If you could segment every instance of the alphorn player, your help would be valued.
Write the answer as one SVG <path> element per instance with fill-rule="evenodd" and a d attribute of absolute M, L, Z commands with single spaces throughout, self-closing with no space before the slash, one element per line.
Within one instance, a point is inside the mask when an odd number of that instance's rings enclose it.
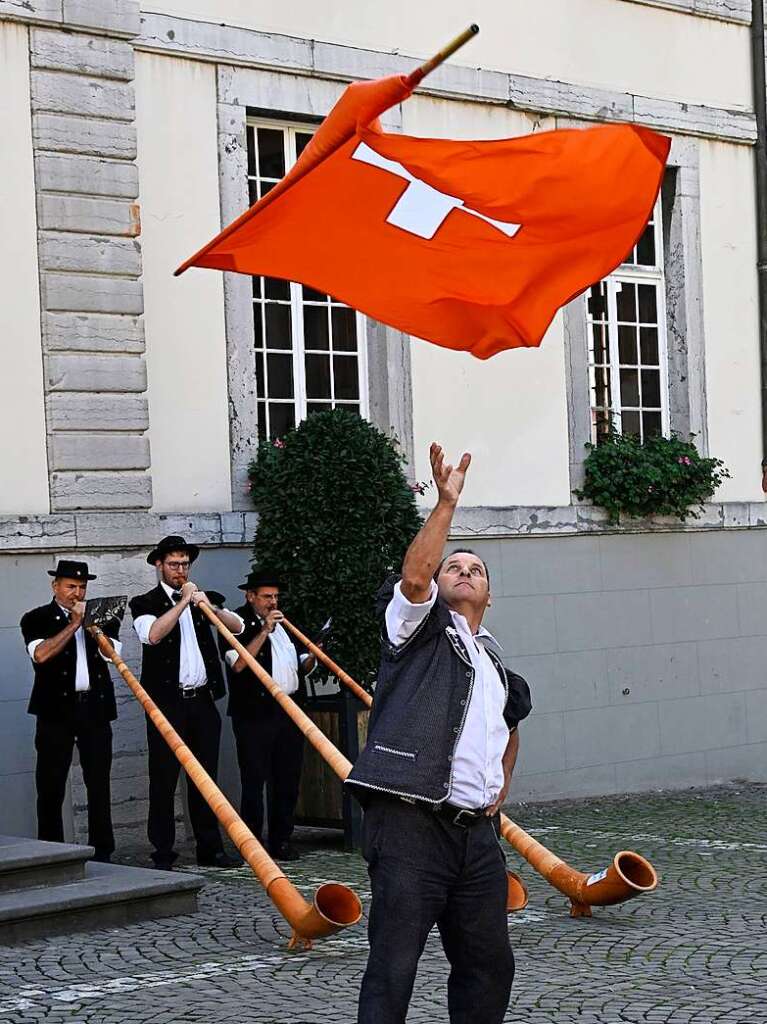
<path fill-rule="evenodd" d="M 149 554 L 146 561 L 157 569 L 159 579 L 157 587 L 129 601 L 135 630 L 142 644 L 141 683 L 215 782 L 217 776 L 221 720 L 214 702 L 225 694 L 223 674 L 210 624 L 197 606 L 202 602 L 217 604 L 224 601 L 221 595 L 207 594 L 190 580 L 190 568 L 199 555 L 199 548 L 179 536 L 166 536 Z M 157 868 L 171 870 L 176 859 L 174 799 L 180 770 L 180 762 L 147 716 L 149 791 L 148 837 L 153 848 L 152 859 Z M 190 784 L 187 789 L 190 821 L 196 842 L 197 864 L 204 866 L 230 867 L 242 862 L 225 854 L 216 817 L 195 786 Z M 245 627 L 239 616 L 223 608 L 215 609 L 223 625 L 238 635 Z"/>
<path fill-rule="evenodd" d="M 87 584 L 95 578 L 84 561 L 59 560 L 55 570 L 51 570 L 53 598 L 51 602 L 26 613 L 20 623 L 26 648 L 34 667 L 34 682 L 28 712 L 38 717 L 35 738 L 38 839 L 62 843 L 64 839 L 62 809 L 74 746 L 77 745 L 88 801 L 88 841 L 95 849 L 95 860 L 108 863 L 115 848 L 111 814 L 110 780 L 112 757 L 112 722 L 117 716 L 114 689 L 107 662 L 99 653 L 95 640 L 83 629 Z M 116 651 L 120 653 L 119 620 L 113 619 L 103 628 Z"/>
<path fill-rule="evenodd" d="M 519 746 L 517 724 L 530 713 L 531 704 L 527 682 L 501 665 L 499 644 L 481 623 L 490 598 L 488 569 L 482 559 L 467 549 L 442 556 L 471 459 L 466 453 L 455 468 L 446 463 L 442 447 L 432 443 L 429 456 L 439 501 L 406 553 L 401 578 L 391 577 L 376 597 L 382 624 L 382 653 L 367 742 L 348 779 L 364 805 L 363 848 L 371 880 L 372 900 L 369 917 L 369 957 L 360 992 L 358 1024 L 404 1024 L 418 964 L 430 929 L 436 923 L 449 964 L 448 1007 L 451 1024 L 501 1024 L 508 1004 L 515 966 L 507 930 L 505 858 L 498 840 L 499 810 L 507 794 Z"/>

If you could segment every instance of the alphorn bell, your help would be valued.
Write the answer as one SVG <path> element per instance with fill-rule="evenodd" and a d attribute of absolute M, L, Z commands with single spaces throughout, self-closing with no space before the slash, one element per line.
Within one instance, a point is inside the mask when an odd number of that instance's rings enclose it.
<path fill-rule="evenodd" d="M 618 904 L 643 893 L 653 891 L 658 885 L 657 872 L 649 861 L 635 852 L 624 850 L 617 853 L 608 867 L 600 871 L 589 874 L 577 871 L 546 848 L 505 815 L 501 813 L 501 835 L 523 858 L 553 886 L 571 900 L 570 916 L 591 916 L 591 907 Z M 283 624 L 345 685 L 369 708 L 372 704 L 372 697 L 317 646 L 287 620 L 283 619 Z"/>
<path fill-rule="evenodd" d="M 333 882 L 323 884 L 317 890 L 312 904 L 308 903 L 269 856 L 219 788 L 117 653 L 100 627 L 110 618 L 122 619 L 127 601 L 126 597 L 94 599 L 86 603 L 84 626 L 97 642 L 100 651 L 116 668 L 182 766 L 261 883 L 269 897 L 293 930 L 289 948 L 299 945 L 309 949 L 313 939 L 330 935 L 359 921 L 362 915 L 361 902 L 354 892 L 342 884 Z"/>
<path fill-rule="evenodd" d="M 239 654 L 259 680 L 277 701 L 343 783 L 352 769 L 351 763 L 318 728 L 315 724 L 277 684 L 253 656 L 230 631 L 206 603 L 201 602 L 198 606 L 221 634 Z M 527 889 L 521 879 L 513 872 L 507 870 L 507 908 L 509 912 L 523 909 L 528 903 Z M 369 706 L 373 699 L 347 675 L 348 680 L 361 695 L 360 699 Z M 336 664 L 308 640 L 307 645 L 324 661 Z M 291 630 L 298 633 L 295 627 L 290 626 Z M 282 623 L 290 625 L 283 617 Z"/>

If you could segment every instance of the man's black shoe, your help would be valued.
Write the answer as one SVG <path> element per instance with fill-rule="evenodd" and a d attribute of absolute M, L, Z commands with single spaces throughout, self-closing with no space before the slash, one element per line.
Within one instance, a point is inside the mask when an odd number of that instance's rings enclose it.
<path fill-rule="evenodd" d="M 173 871 L 174 867 L 173 863 L 168 861 L 162 861 L 158 862 L 153 862 L 154 869 L 162 871 Z"/>
<path fill-rule="evenodd" d="M 222 851 L 220 851 L 210 856 L 202 857 L 198 856 L 197 861 L 198 866 L 225 868 L 232 868 L 242 866 L 243 862 L 240 857 L 233 857 Z"/>
<path fill-rule="evenodd" d="M 111 853 L 102 851 L 97 849 L 95 852 L 94 856 L 90 859 L 94 862 L 107 864 L 111 864 Z"/>
<path fill-rule="evenodd" d="M 301 858 L 296 849 L 286 842 L 270 849 L 271 856 L 276 860 L 283 861 L 296 861 Z"/>

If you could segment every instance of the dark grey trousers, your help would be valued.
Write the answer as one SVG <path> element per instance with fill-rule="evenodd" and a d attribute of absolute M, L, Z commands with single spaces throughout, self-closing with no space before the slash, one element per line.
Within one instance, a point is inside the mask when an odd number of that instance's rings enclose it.
<path fill-rule="evenodd" d="M 358 1024 L 404 1024 L 419 962 L 430 929 L 436 924 L 451 968 L 446 989 L 450 1024 L 502 1024 L 509 1000 L 514 973 L 514 959 L 509 940 L 506 911 L 506 873 L 504 857 L 491 818 L 466 829 L 452 824 L 422 806 L 375 796 L 367 808 L 363 828 L 363 851 L 371 878 L 372 900 L 369 918 L 370 953 L 360 993 Z"/>

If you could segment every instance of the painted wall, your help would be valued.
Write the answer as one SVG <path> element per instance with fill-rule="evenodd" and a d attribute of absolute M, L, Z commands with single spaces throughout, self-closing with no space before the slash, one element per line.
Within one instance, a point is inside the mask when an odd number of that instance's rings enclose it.
<path fill-rule="evenodd" d="M 220 230 L 215 69 L 210 65 L 158 56 L 136 54 L 136 94 L 147 362 L 154 511 L 223 511 L 231 508 L 226 352 L 222 275 L 194 268 L 178 279 L 172 270 Z"/>
<path fill-rule="evenodd" d="M 760 373 L 758 339 L 758 297 L 757 293 L 754 158 L 750 148 L 700 141 L 701 224 L 706 360 L 706 381 L 710 452 L 725 461 L 733 479 L 725 481 L 716 497 L 720 500 L 757 501 L 764 499 L 761 489 L 761 436 Z"/>
<path fill-rule="evenodd" d="M 352 4 L 345 0 L 327 0 L 320 4 L 307 0 L 286 4 L 254 4 L 249 0 L 229 0 L 225 6 L 216 0 L 141 0 L 141 11 L 165 13 L 192 19 L 229 24 L 427 58 L 473 19 L 481 25 L 481 34 L 454 61 L 459 64 L 587 84 L 653 96 L 730 107 L 750 107 L 748 27 L 615 0 L 513 0 L 477 0 L 469 8 L 458 0 L 445 0 L 439 5 L 398 0 L 385 4 Z M 625 40 L 627 45 L 605 45 L 605 40 Z"/>
<path fill-rule="evenodd" d="M 444 444 L 452 460 L 465 450 L 471 451 L 475 460 L 464 497 L 469 505 L 561 505 L 570 503 L 568 472 L 568 435 L 562 317 L 558 315 L 539 349 L 508 351 L 483 362 L 467 354 L 451 352 L 414 338 L 411 344 L 415 464 L 416 480 L 429 480 L 428 449 L 432 439 Z M 519 135 L 554 128 L 553 121 L 517 113 L 501 107 L 442 101 L 416 95 L 403 106 L 403 129 L 407 134 L 485 138 Z"/>
<path fill-rule="evenodd" d="M 0 223 L 3 229 L 0 238 L 0 347 L 2 362 L 0 377 L 0 402 L 7 436 L 0 447 L 0 514 L 45 513 L 49 511 L 38 268 L 37 263 L 37 228 L 30 111 L 28 33 L 24 26 L 0 21 L 0 139 L 5 140 L 0 147 Z"/>

